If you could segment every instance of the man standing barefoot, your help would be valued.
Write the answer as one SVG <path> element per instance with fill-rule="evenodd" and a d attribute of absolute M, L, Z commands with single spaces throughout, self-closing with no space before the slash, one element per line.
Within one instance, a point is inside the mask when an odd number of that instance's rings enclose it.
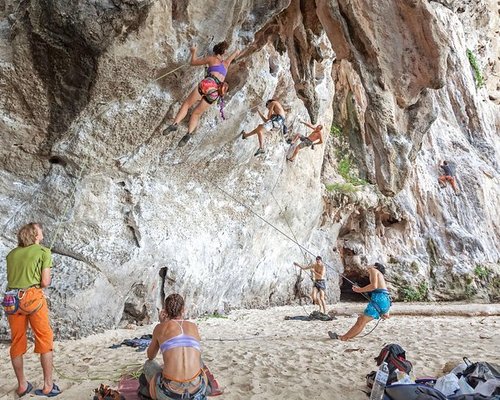
<path fill-rule="evenodd" d="M 312 292 L 311 296 L 314 303 L 319 305 L 320 311 L 324 314 L 326 314 L 326 310 L 325 295 L 326 286 L 325 275 L 326 269 L 322 261 L 321 255 L 316 257 L 316 262 L 311 264 L 307 266 L 302 266 L 294 261 L 294 265 L 295 265 L 304 270 L 313 270 L 314 280 Z"/>

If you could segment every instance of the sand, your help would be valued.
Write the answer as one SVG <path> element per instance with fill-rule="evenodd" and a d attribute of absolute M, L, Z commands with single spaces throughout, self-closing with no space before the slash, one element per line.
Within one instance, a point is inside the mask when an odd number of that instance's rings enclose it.
<path fill-rule="evenodd" d="M 368 336 L 348 342 L 329 340 L 326 334 L 329 329 L 343 334 L 355 321 L 355 313 L 362 311 L 364 304 L 337 304 L 328 308 L 340 311 L 337 320 L 330 322 L 286 321 L 285 316 L 306 315 L 314 310 L 313 306 L 281 307 L 264 310 L 241 310 L 231 312 L 227 318 L 202 318 L 197 321 L 203 338 L 204 359 L 225 389 L 225 394 L 218 398 L 226 400 L 249 399 L 333 399 L 366 400 L 365 375 L 375 368 L 374 358 L 386 343 L 398 343 L 406 350 L 408 359 L 413 362 L 416 377 L 439 376 L 446 362 L 459 363 L 464 355 L 473 361 L 487 361 L 500 364 L 500 305 L 417 305 L 395 304 L 392 319 L 384 321 Z M 55 380 L 64 392 L 57 398 L 70 400 L 91 399 L 95 388 L 104 383 L 116 387 L 121 373 L 138 370 L 146 357 L 144 352 L 137 352 L 132 347 L 108 348 L 113 344 L 151 332 L 153 326 L 144 326 L 109 331 L 78 340 L 58 341 L 55 345 Z M 8 342 L 0 345 L 0 399 L 15 399 L 16 382 L 8 354 Z M 26 375 L 35 387 L 41 387 L 42 377 L 38 357 L 32 353 L 32 343 L 24 360 Z M 364 333 L 375 326 L 373 321 Z"/>

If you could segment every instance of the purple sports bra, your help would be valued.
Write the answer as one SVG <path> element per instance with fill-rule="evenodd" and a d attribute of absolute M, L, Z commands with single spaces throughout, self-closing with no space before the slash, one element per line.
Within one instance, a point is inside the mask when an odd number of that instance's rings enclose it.
<path fill-rule="evenodd" d="M 184 334 L 182 326 L 182 323 L 180 323 L 176 320 L 174 320 L 179 326 L 181 330 L 180 334 L 165 341 L 160 345 L 160 349 L 162 353 L 173 348 L 182 347 L 190 347 L 195 349 L 201 352 L 201 347 L 199 341 L 195 338 L 189 335 Z"/>
<path fill-rule="evenodd" d="M 211 66 L 208 67 L 208 74 L 212 74 L 210 73 L 215 72 L 219 73 L 225 77 L 227 73 L 227 70 L 223 63 L 217 65 Z"/>

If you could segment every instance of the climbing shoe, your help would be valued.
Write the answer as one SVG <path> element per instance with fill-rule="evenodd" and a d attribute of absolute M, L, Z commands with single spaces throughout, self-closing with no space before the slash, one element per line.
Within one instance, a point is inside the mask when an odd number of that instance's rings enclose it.
<path fill-rule="evenodd" d="M 260 148 L 255 152 L 254 156 L 258 156 L 258 155 L 266 153 L 264 152 L 266 151 L 262 148 Z"/>
<path fill-rule="evenodd" d="M 330 338 L 336 340 L 340 339 L 339 335 L 338 334 L 331 331 L 328 331 L 328 334 Z"/>
<path fill-rule="evenodd" d="M 163 130 L 163 135 L 167 135 L 168 133 L 176 131 L 178 129 L 178 125 L 176 124 L 172 124 L 167 127 L 167 128 Z"/>
<path fill-rule="evenodd" d="M 247 137 L 245 135 L 245 131 L 241 131 L 241 133 L 240 134 L 242 139 L 247 139 Z"/>
<path fill-rule="evenodd" d="M 187 142 L 191 139 L 192 135 L 188 133 L 179 141 L 178 146 L 178 147 L 182 147 L 186 145 Z"/>

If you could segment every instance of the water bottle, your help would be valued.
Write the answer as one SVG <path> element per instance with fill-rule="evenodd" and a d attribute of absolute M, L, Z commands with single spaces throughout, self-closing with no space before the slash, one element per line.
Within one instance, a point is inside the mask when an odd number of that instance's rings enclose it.
<path fill-rule="evenodd" d="M 384 393 L 389 374 L 389 370 L 387 362 L 383 362 L 380 366 L 376 374 L 371 393 L 370 400 L 382 400 L 384 397 Z"/>

